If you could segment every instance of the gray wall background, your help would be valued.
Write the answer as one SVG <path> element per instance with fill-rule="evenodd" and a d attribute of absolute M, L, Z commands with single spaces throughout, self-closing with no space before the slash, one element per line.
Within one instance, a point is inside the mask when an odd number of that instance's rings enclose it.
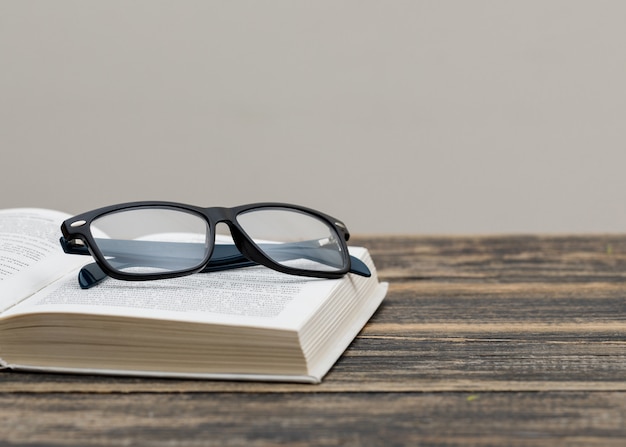
<path fill-rule="evenodd" d="M 400 233 L 621 232 L 626 230 L 626 24 L 626 2 L 616 0 L 330 1 L 0 1 L 0 208 L 42 205 L 74 213 L 116 202 L 149 199 L 175 200 L 203 205 L 230 205 L 265 200 L 294 202 L 318 208 L 346 220 L 354 233 Z"/>

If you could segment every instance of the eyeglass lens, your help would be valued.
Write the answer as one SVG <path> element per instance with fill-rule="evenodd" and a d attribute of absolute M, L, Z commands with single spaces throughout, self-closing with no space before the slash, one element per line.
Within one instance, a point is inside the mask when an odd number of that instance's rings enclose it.
<path fill-rule="evenodd" d="M 210 231 L 206 221 L 201 216 L 180 210 L 153 208 L 134 209 L 108 214 L 94 220 L 90 227 L 98 248 L 113 269 L 127 273 L 144 274 L 182 271 L 198 267 L 205 259 L 209 249 Z"/>
<path fill-rule="evenodd" d="M 237 222 L 250 238 L 264 254 L 275 262 L 288 267 L 316 271 L 339 271 L 345 266 L 345 257 L 342 253 L 341 246 L 338 241 L 339 236 L 334 228 L 324 221 L 310 214 L 288 209 L 273 208 L 269 209 L 257 209 L 244 212 L 237 215 Z"/>

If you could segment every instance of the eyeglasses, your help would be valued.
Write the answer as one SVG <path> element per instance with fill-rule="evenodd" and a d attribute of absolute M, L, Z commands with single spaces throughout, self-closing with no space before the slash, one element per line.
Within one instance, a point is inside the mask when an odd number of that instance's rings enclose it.
<path fill-rule="evenodd" d="M 179 277 L 195 273 L 216 271 L 250 266 L 259 264 L 280 272 L 294 275 L 323 278 L 338 278 L 348 273 L 370 277 L 370 271 L 362 261 L 349 255 L 346 243 L 350 233 L 341 221 L 315 210 L 294 205 L 275 203 L 263 203 L 244 205 L 232 208 L 216 207 L 205 208 L 170 202 L 154 202 L 150 201 L 120 204 L 97 209 L 76 216 L 63 222 L 61 228 L 63 236 L 60 241 L 64 251 L 69 254 L 92 255 L 96 262 L 82 268 L 78 275 L 81 288 L 89 288 L 99 283 L 108 276 L 122 280 L 152 280 Z"/>

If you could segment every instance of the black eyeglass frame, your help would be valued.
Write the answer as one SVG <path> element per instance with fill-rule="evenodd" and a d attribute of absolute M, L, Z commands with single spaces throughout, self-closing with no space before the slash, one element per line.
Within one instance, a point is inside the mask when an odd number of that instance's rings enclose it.
<path fill-rule="evenodd" d="M 253 262 L 283 273 L 294 275 L 330 279 L 338 279 L 351 271 L 350 257 L 346 243 L 350 237 L 348 229 L 342 221 L 317 210 L 297 205 L 275 202 L 261 202 L 232 207 L 200 207 L 176 202 L 158 201 L 138 201 L 106 206 L 77 215 L 61 223 L 61 245 L 67 254 L 90 254 L 104 273 L 113 278 L 130 281 L 158 280 L 186 276 L 203 271 L 210 261 L 215 248 L 215 230 L 218 223 L 225 223 L 229 228 L 236 247 L 243 256 Z M 108 214 L 135 209 L 166 209 L 194 214 L 206 221 L 211 239 L 207 255 L 200 264 L 195 267 L 178 271 L 145 274 L 121 272 L 110 267 L 91 232 L 91 222 Z M 341 269 L 330 271 L 312 270 L 289 267 L 274 261 L 263 253 L 237 221 L 237 215 L 257 209 L 285 209 L 308 214 L 324 222 L 337 232 L 343 264 Z"/>

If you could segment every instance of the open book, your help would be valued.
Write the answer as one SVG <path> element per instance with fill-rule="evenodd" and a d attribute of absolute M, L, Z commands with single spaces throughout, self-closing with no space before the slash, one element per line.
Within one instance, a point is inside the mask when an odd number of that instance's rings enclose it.
<path fill-rule="evenodd" d="M 89 290 L 79 288 L 77 271 L 92 260 L 85 257 L 66 255 L 59 245 L 60 223 L 71 216 L 56 211 L 26 208 L 0 211 L 0 367 L 24 370 L 103 374 L 275 381 L 320 382 L 379 306 L 387 292 L 387 284 L 378 281 L 375 268 L 366 248 L 350 247 L 350 254 L 364 261 L 373 274 L 368 278 L 349 274 L 340 279 L 332 280 L 291 276 L 258 266 L 157 281 L 133 282 L 109 279 Z"/>

